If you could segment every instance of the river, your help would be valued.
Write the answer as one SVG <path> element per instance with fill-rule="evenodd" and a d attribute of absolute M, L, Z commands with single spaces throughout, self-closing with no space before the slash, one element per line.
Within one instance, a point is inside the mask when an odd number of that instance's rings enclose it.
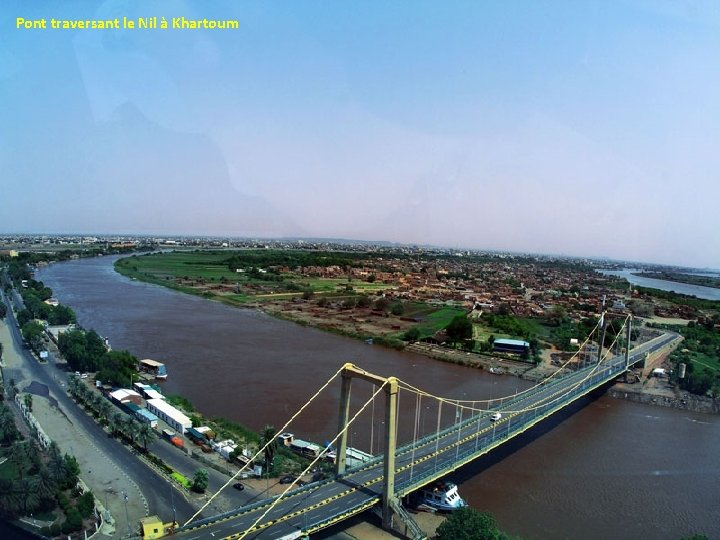
<path fill-rule="evenodd" d="M 525 538 L 679 538 L 699 531 L 714 539 L 720 537 L 720 466 L 716 457 L 720 442 L 720 418 L 597 397 L 583 399 L 571 410 L 559 414 L 492 454 L 455 473 L 452 477 L 473 506 L 493 513 L 502 529 Z M 40 270 L 37 277 L 53 289 L 57 299 L 75 309 L 81 324 L 108 337 L 115 349 L 127 349 L 140 358 L 150 357 L 167 363 L 170 378 L 163 384 L 165 393 L 182 393 L 205 415 L 227 417 L 257 429 L 268 423 L 278 427 L 348 360 L 384 377 L 392 375 L 436 394 L 466 399 L 484 399 L 511 394 L 527 386 L 527 382 L 434 361 L 418 355 L 390 350 L 271 318 L 257 311 L 239 309 L 124 278 L 113 271 L 113 256 L 53 264 Z M 323 442 L 336 429 L 339 385 L 335 383 L 290 429 L 301 437 Z M 405 441 L 416 431 L 432 431 L 438 409 L 403 392 L 400 399 L 400 431 Z M 364 415 L 351 431 L 352 444 L 366 450 L 378 451 L 382 401 L 378 398 L 374 415 Z M 368 385 L 357 384 L 353 390 L 355 408 L 372 394 Z"/>
<path fill-rule="evenodd" d="M 683 294 L 695 296 L 699 298 L 713 300 L 720 300 L 720 289 L 677 282 L 634 275 L 642 271 L 638 269 L 624 269 L 622 270 L 599 270 L 597 271 L 605 275 L 625 278 L 629 282 L 635 285 Z M 701 275 L 718 276 L 715 274 L 697 274 Z"/>

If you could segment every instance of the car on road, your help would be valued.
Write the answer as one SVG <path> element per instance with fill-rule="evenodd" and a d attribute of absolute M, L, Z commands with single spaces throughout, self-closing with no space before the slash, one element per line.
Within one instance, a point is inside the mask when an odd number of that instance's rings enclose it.
<path fill-rule="evenodd" d="M 500 412 L 495 412 L 490 416 L 490 420 L 494 422 L 500 419 L 502 416 Z"/>
<path fill-rule="evenodd" d="M 245 489 L 245 485 L 239 482 L 234 484 L 233 483 L 233 488 L 238 490 L 241 491 Z"/>

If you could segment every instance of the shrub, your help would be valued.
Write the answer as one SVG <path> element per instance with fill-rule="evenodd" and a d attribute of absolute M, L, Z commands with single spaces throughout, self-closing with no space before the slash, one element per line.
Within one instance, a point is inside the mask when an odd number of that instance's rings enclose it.
<path fill-rule="evenodd" d="M 92 493 L 88 491 L 81 496 L 78 500 L 77 508 L 82 517 L 86 518 L 91 517 L 93 512 L 94 506 L 94 497 Z"/>
<path fill-rule="evenodd" d="M 67 513 L 65 522 L 63 522 L 61 530 L 65 534 L 73 532 L 81 529 L 83 520 L 82 517 L 77 509 L 71 508 Z"/>

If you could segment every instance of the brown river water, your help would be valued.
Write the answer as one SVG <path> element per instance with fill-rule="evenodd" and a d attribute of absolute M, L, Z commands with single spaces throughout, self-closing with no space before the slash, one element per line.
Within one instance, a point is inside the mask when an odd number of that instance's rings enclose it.
<path fill-rule="evenodd" d="M 617 401 L 601 394 L 582 400 L 485 457 L 450 475 L 459 484 L 461 495 L 476 508 L 494 513 L 502 530 L 527 538 L 607 539 L 616 538 L 676 539 L 696 533 L 720 539 L 720 417 Z M 383 376 L 392 375 L 434 394 L 468 400 L 496 398 L 527 388 L 526 382 L 387 349 L 275 319 L 256 311 L 239 309 L 124 278 L 112 270 L 113 256 L 54 264 L 40 270 L 37 277 L 53 289 L 56 298 L 76 310 L 80 324 L 108 337 L 114 349 L 127 349 L 140 358 L 151 358 L 165 362 L 170 376 L 163 384 L 164 392 L 183 394 L 206 416 L 224 416 L 256 430 L 269 423 L 279 429 L 346 361 Z M 336 432 L 339 386 L 336 380 L 288 429 L 300 437 L 322 443 Z M 427 398 L 419 400 L 412 394 L 401 391 L 399 429 L 402 442 L 435 429 L 440 413 L 443 426 L 458 414 L 447 406 L 441 410 Z M 351 445 L 376 453 L 381 445 L 383 399 L 379 395 L 350 429 Z M 353 384 L 353 410 L 372 396 L 370 384 Z"/>

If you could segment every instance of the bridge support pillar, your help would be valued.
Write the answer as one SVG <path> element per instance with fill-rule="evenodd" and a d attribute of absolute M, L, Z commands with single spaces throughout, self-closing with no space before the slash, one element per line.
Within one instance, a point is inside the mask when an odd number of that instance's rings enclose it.
<path fill-rule="evenodd" d="M 625 362 L 625 366 L 626 370 L 629 369 L 630 363 L 631 334 L 632 326 L 632 314 L 628 318 L 626 328 L 626 339 Z"/>
<path fill-rule="evenodd" d="M 385 421 L 384 471 L 382 501 L 382 515 L 383 527 L 392 527 L 393 508 L 391 504 L 395 497 L 395 472 L 397 397 L 399 389 L 398 381 L 395 377 L 385 378 L 374 375 L 359 368 L 350 363 L 346 363 L 342 371 L 342 379 L 339 420 L 339 428 L 340 436 L 338 444 L 336 463 L 336 475 L 345 474 L 346 466 L 347 439 L 348 423 L 350 416 L 350 399 L 352 378 L 357 377 L 384 388 L 386 398 Z"/>
<path fill-rule="evenodd" d="M 396 427 L 398 383 L 394 376 L 387 379 L 386 394 L 386 400 L 385 423 L 387 429 L 385 436 L 384 471 L 384 482 L 382 502 L 382 515 L 383 527 L 388 528 L 392 528 L 393 509 L 391 503 L 395 496 L 395 490 L 394 486 L 395 480 Z"/>
<path fill-rule="evenodd" d="M 598 348 L 597 364 L 600 364 L 602 360 L 602 354 L 606 331 L 607 326 L 606 321 L 606 312 L 603 312 L 601 316 L 602 317 L 601 328 L 599 337 Z"/>
<path fill-rule="evenodd" d="M 339 426 L 338 431 L 341 435 L 338 444 L 336 456 L 336 475 L 340 476 L 344 474 L 346 469 L 347 437 L 347 424 L 349 420 L 350 406 L 350 400 L 352 377 L 351 373 L 346 370 L 342 374 L 340 405 Z"/>

